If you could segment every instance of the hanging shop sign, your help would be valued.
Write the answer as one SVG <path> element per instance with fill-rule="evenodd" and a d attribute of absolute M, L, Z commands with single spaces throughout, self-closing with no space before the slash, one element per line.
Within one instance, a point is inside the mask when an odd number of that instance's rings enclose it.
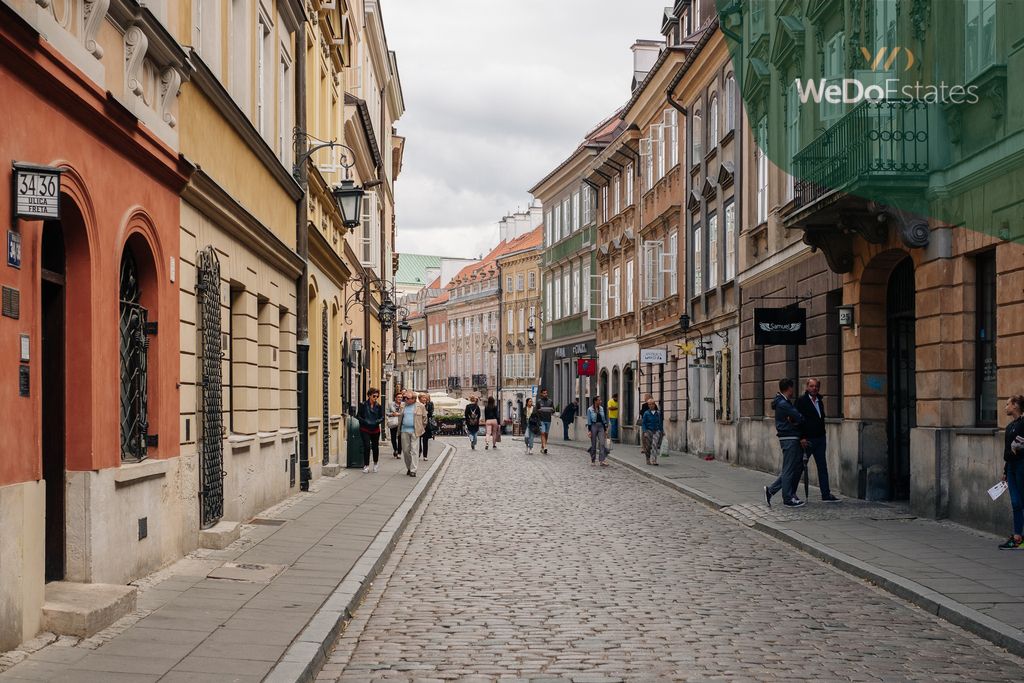
<path fill-rule="evenodd" d="M 596 373 L 597 361 L 593 358 L 581 358 L 577 360 L 577 372 L 578 376 L 594 376 Z"/>
<path fill-rule="evenodd" d="M 797 307 L 788 307 L 784 308 L 754 308 L 754 339 L 756 345 L 802 345 L 806 344 L 807 335 L 806 330 L 806 309 Z"/>
<path fill-rule="evenodd" d="M 15 162 L 13 168 L 14 217 L 29 220 L 60 220 L 60 186 L 62 169 Z"/>

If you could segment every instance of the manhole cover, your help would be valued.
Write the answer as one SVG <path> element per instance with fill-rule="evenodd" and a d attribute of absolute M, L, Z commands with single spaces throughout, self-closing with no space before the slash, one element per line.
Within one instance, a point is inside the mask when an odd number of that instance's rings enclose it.
<path fill-rule="evenodd" d="M 265 565 L 250 563 L 225 563 L 208 574 L 207 578 L 262 583 L 268 583 L 278 574 L 285 569 L 286 565 Z"/>

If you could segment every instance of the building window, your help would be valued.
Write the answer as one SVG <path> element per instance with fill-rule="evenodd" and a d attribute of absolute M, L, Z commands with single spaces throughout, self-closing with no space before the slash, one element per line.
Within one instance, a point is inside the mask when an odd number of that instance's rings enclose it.
<path fill-rule="evenodd" d="M 564 268 L 562 272 L 562 308 L 564 317 L 572 314 L 571 306 L 570 277 L 570 272 L 569 268 Z"/>
<path fill-rule="evenodd" d="M 651 240 L 643 242 L 642 247 L 643 289 L 642 294 L 644 303 L 648 304 L 657 302 L 664 298 L 664 274 L 663 270 L 664 242 Z"/>
<path fill-rule="evenodd" d="M 787 142 L 787 153 L 790 172 L 786 181 L 787 199 L 794 198 L 795 180 L 793 173 L 795 169 L 794 160 L 800 149 L 799 131 L 800 111 L 800 105 L 798 89 L 795 81 L 789 87 L 787 92 L 785 125 Z"/>
<path fill-rule="evenodd" d="M 581 195 L 579 191 L 573 194 L 572 200 L 573 222 L 573 231 L 578 230 L 581 226 L 581 219 L 582 215 L 581 208 Z"/>
<path fill-rule="evenodd" d="M 634 274 L 634 261 L 631 259 L 626 262 L 625 277 L 625 291 L 624 295 L 625 311 L 628 313 L 634 310 L 633 300 Z"/>
<path fill-rule="evenodd" d="M 736 242 L 735 217 L 735 203 L 731 200 L 724 207 L 724 229 L 725 253 L 724 282 L 729 282 L 735 278 L 736 256 L 735 252 Z"/>
<path fill-rule="evenodd" d="M 674 109 L 667 109 L 663 115 L 663 120 L 665 153 L 668 169 L 674 168 L 678 163 L 678 112 Z"/>
<path fill-rule="evenodd" d="M 735 130 L 736 121 L 735 110 L 736 82 L 732 73 L 727 76 L 725 90 L 725 123 L 727 132 Z"/>
<path fill-rule="evenodd" d="M 509 292 L 513 291 L 513 281 L 511 276 L 507 276 L 506 279 L 506 291 Z"/>
<path fill-rule="evenodd" d="M 965 32 L 966 76 L 968 80 L 972 79 L 995 61 L 995 48 L 997 40 L 995 23 L 996 13 L 996 0 L 966 0 L 965 9 Z"/>
<path fill-rule="evenodd" d="M 694 224 L 693 233 L 693 296 L 697 296 L 703 291 L 702 272 L 703 261 L 702 248 L 702 241 L 703 237 L 700 223 Z"/>
<path fill-rule="evenodd" d="M 845 38 L 843 32 L 837 32 L 827 43 L 823 54 L 824 64 L 824 74 L 826 82 L 826 87 L 837 85 L 841 86 L 845 69 Z M 832 126 L 843 114 L 843 103 L 830 103 L 823 97 L 820 106 L 820 117 L 826 128 Z"/>
<path fill-rule="evenodd" d="M 690 165 L 697 165 L 703 157 L 703 139 L 702 114 L 699 107 L 695 107 L 692 114 L 691 149 L 691 154 Z"/>
<path fill-rule="evenodd" d="M 594 195 L 592 187 L 587 186 L 582 187 L 582 200 L 583 220 L 582 218 L 583 225 L 590 225 L 593 221 L 593 197 Z"/>
<path fill-rule="evenodd" d="M 147 336 L 148 310 L 143 307 L 140 274 L 130 248 L 126 246 L 121 260 L 119 297 L 120 363 L 120 444 L 122 461 L 145 460 L 147 453 L 148 397 L 148 347 Z"/>
<path fill-rule="evenodd" d="M 652 151 L 654 159 L 654 181 L 656 182 L 662 178 L 665 174 L 665 132 L 663 124 L 656 124 L 651 126 L 650 131 Z"/>
<path fill-rule="evenodd" d="M 525 320 L 525 308 L 520 308 L 518 312 L 518 320 L 519 324 L 518 333 L 524 333 L 526 329 Z"/>
<path fill-rule="evenodd" d="M 718 218 L 717 214 L 713 213 L 708 216 L 707 222 L 708 230 L 708 266 L 707 287 L 709 290 L 715 288 L 718 283 Z"/>
<path fill-rule="evenodd" d="M 547 275 L 545 279 L 544 317 L 545 321 L 549 322 L 552 320 L 553 302 L 553 297 L 551 276 Z"/>
<path fill-rule="evenodd" d="M 718 121 L 719 113 L 719 106 L 717 93 L 710 100 L 708 116 L 708 131 L 709 129 L 708 143 L 709 149 L 717 146 L 719 139 Z"/>
<path fill-rule="evenodd" d="M 616 175 L 613 181 L 613 188 L 612 192 L 613 196 L 613 215 L 618 215 L 621 211 L 621 175 Z"/>
<path fill-rule="evenodd" d="M 532 271 L 528 273 L 528 290 L 532 290 L 536 289 L 536 273 Z"/>
<path fill-rule="evenodd" d="M 593 286 L 591 275 L 591 264 L 588 258 L 584 262 L 581 269 L 581 290 L 582 308 L 590 317 L 594 317 L 591 310 L 592 294 L 591 290 Z"/>
<path fill-rule="evenodd" d="M 571 208 L 571 197 L 566 197 L 562 203 L 562 237 L 568 236 L 572 230 L 573 220 Z"/>
<path fill-rule="evenodd" d="M 516 277 L 516 291 L 525 291 L 525 280 L 524 275 L 520 273 Z"/>
<path fill-rule="evenodd" d="M 609 297 L 612 308 L 612 316 L 617 318 L 621 313 L 620 295 L 619 297 L 621 277 L 621 269 L 617 265 L 613 270 L 612 284 L 609 293 Z"/>
<path fill-rule="evenodd" d="M 667 272 L 669 280 L 668 287 L 668 292 L 670 296 L 674 296 L 678 294 L 678 270 L 677 266 L 678 260 L 678 233 L 675 229 L 670 232 L 668 243 L 668 251 L 663 257 L 663 261 L 668 262 L 663 265 L 663 269 Z"/>
<path fill-rule="evenodd" d="M 602 217 L 602 222 L 607 222 L 609 219 L 609 189 L 607 185 L 602 187 L 601 203 Z"/>
<path fill-rule="evenodd" d="M 514 334 L 514 312 L 511 308 L 507 312 L 507 327 L 506 334 Z"/>
<path fill-rule="evenodd" d="M 640 139 L 640 149 L 642 169 L 642 192 L 646 194 L 653 186 L 654 179 L 653 176 L 654 165 L 653 152 L 653 147 L 651 137 Z"/>
<path fill-rule="evenodd" d="M 767 221 L 768 209 L 768 167 L 767 146 L 768 140 L 767 117 L 763 115 L 758 124 L 757 129 L 755 151 L 755 162 L 757 178 L 756 213 L 756 224 L 760 225 Z"/>
<path fill-rule="evenodd" d="M 258 19 L 256 35 L 256 76 L 257 86 L 256 109 L 256 125 L 262 136 L 267 132 L 268 115 L 266 108 L 267 89 L 266 84 L 267 77 L 266 72 L 267 61 L 269 57 L 268 40 L 270 32 L 266 21 L 261 13 Z"/>
<path fill-rule="evenodd" d="M 979 426 L 996 426 L 999 415 L 997 390 L 996 297 L 996 270 L 995 251 L 992 250 L 976 256 L 976 331 L 975 352 L 976 402 L 976 421 Z"/>
<path fill-rule="evenodd" d="M 626 166 L 625 177 L 625 194 L 626 192 L 625 206 L 631 206 L 633 203 L 633 189 L 634 167 L 632 163 L 630 163 Z"/>
<path fill-rule="evenodd" d="M 556 273 L 554 277 L 553 315 L 554 319 L 557 320 L 561 319 L 562 315 L 562 309 L 561 302 L 562 298 L 561 283 L 561 279 L 560 275 Z"/>

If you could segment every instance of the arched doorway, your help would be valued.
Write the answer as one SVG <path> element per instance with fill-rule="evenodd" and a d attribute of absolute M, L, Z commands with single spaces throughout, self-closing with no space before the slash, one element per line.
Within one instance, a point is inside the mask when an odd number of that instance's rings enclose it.
<path fill-rule="evenodd" d="M 610 399 L 609 386 L 609 376 L 606 369 L 602 369 L 600 374 L 599 395 L 605 403 Z"/>
<path fill-rule="evenodd" d="M 628 365 L 623 369 L 622 378 L 622 395 L 620 404 L 622 407 L 620 413 L 620 424 L 628 427 L 634 424 L 637 395 L 636 397 L 637 388 L 635 382 L 634 370 L 632 365 Z"/>
<path fill-rule="evenodd" d="M 916 349 L 915 326 L 916 322 L 914 268 L 912 259 L 908 256 L 896 266 L 890 275 L 887 290 L 887 364 L 888 406 L 887 433 L 890 482 L 890 497 L 896 500 L 908 500 L 910 489 L 910 432 L 916 425 L 916 406 L 915 357 Z"/>
<path fill-rule="evenodd" d="M 66 327 L 65 294 L 66 257 L 62 225 L 57 221 L 44 222 L 41 255 L 41 336 L 42 468 L 45 482 L 45 581 L 59 581 L 64 579 L 66 569 L 65 552 L 66 426 L 65 331 Z"/>

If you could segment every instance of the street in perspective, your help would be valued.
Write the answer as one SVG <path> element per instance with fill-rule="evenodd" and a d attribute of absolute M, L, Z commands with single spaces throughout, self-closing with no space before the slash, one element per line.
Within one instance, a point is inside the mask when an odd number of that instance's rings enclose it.
<path fill-rule="evenodd" d="M 1024 675 L 1024 204 L 1024 0 L 519 0 L 502 4 L 466 0 L 0 0 L 0 156 L 11 161 L 0 209 L 8 218 L 0 316 L 0 681 L 290 683 L 302 681 L 1020 681 Z"/>

